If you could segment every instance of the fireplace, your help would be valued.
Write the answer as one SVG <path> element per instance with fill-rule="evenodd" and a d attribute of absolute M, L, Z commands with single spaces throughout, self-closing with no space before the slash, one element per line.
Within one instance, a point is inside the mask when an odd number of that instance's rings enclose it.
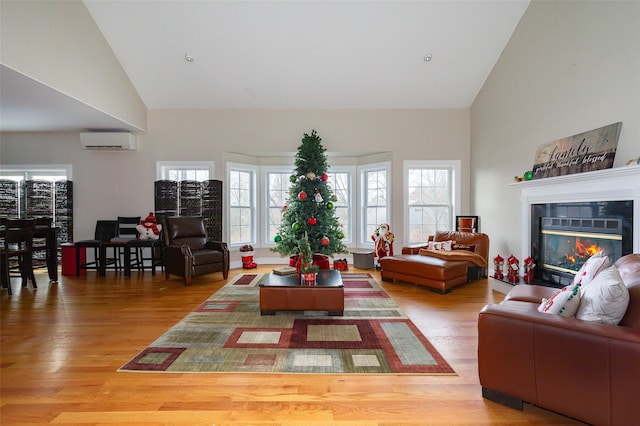
<path fill-rule="evenodd" d="M 542 284 L 561 287 L 571 283 L 576 273 L 588 258 L 599 251 L 604 251 L 612 263 L 622 256 L 633 252 L 633 202 L 629 200 L 616 201 L 570 202 L 531 204 L 531 240 L 530 253 L 536 264 L 534 278 Z"/>
<path fill-rule="evenodd" d="M 573 274 L 579 270 L 588 258 L 601 251 L 608 255 L 610 259 L 614 261 L 621 257 L 622 239 L 620 220 L 587 220 L 576 218 L 542 218 L 542 222 L 540 234 L 540 267 L 546 269 Z M 587 222 L 596 226 L 610 224 L 611 228 L 594 229 L 595 232 L 585 232 L 580 229 L 583 222 Z"/>
<path fill-rule="evenodd" d="M 627 253 L 640 253 L 640 166 L 628 166 L 609 169 L 514 183 L 509 185 L 519 189 L 521 205 L 521 242 L 520 259 L 531 256 L 536 263 L 535 282 L 559 288 L 572 281 L 579 263 L 571 266 L 565 264 L 555 265 L 558 255 L 545 253 L 551 246 L 568 253 L 583 249 L 593 251 L 592 245 L 603 248 L 613 261 Z M 509 291 L 510 287 L 497 280 L 491 280 L 492 289 L 505 293 Z"/>
<path fill-rule="evenodd" d="M 618 259 L 630 249 L 630 244 L 624 244 L 628 249 L 623 251 L 623 240 L 627 240 L 624 235 L 629 235 L 629 228 L 624 224 L 633 219 L 631 215 L 627 217 L 626 213 L 631 213 L 631 202 L 612 202 L 615 210 L 619 213 L 618 217 L 587 218 L 577 217 L 540 217 L 538 237 L 532 240 L 538 243 L 532 245 L 532 253 L 538 256 L 536 274 L 536 278 L 544 282 L 552 284 L 566 285 L 572 281 L 576 273 L 588 258 L 601 251 L 607 255 L 612 263 Z"/>

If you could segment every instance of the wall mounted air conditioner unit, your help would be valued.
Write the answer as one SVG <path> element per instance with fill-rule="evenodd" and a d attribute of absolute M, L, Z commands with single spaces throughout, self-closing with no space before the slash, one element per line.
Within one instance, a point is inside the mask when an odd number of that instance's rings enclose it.
<path fill-rule="evenodd" d="M 136 139 L 134 134 L 127 132 L 84 132 L 79 134 L 83 148 L 91 150 L 136 150 Z"/>

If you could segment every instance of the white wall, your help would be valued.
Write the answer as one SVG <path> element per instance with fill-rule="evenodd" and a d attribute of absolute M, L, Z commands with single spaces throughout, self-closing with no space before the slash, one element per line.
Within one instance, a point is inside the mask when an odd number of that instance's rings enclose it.
<path fill-rule="evenodd" d="M 616 122 L 623 121 L 614 167 L 622 166 L 629 159 L 640 156 L 640 1 L 538 1 L 531 3 L 499 60 L 471 108 L 471 136 L 472 212 L 481 216 L 481 229 L 491 237 L 491 258 L 500 253 L 503 257 L 520 252 L 520 195 L 518 189 L 507 185 L 532 167 L 536 150 L 539 145 Z"/>
<path fill-rule="evenodd" d="M 295 153 L 305 132 L 317 131 L 327 151 L 365 153 L 392 152 L 392 215 L 391 228 L 400 246 L 403 240 L 403 160 L 459 159 L 462 163 L 462 211 L 466 213 L 469 206 L 469 110 L 367 110 L 243 111 L 239 110 L 197 111 L 174 110 L 149 111 L 149 131 L 145 134 L 138 134 L 139 150 L 134 152 L 108 152 L 83 150 L 77 133 L 3 133 L 1 149 L 3 164 L 72 164 L 74 187 L 74 239 L 91 238 L 96 220 L 114 218 L 119 215 L 144 215 L 153 210 L 153 188 L 156 161 L 201 160 L 215 161 L 215 178 L 225 180 L 224 161 L 234 153 L 278 152 Z"/>
<path fill-rule="evenodd" d="M 147 129 L 147 109 L 82 1 L 74 0 L 58 0 L 54 1 L 0 1 L 0 63 L 64 94 L 140 129 Z"/>

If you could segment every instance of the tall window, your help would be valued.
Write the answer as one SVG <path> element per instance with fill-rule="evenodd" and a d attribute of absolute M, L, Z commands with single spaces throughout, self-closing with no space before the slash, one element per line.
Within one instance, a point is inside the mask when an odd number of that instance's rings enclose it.
<path fill-rule="evenodd" d="M 291 175 L 291 167 L 287 166 L 280 168 L 269 167 L 264 169 L 266 191 L 266 199 L 265 203 L 267 211 L 265 239 L 266 245 L 273 245 L 282 220 L 282 210 L 290 196 L 289 189 L 292 184 L 289 179 Z M 352 239 L 351 233 L 353 220 L 352 180 L 353 168 L 335 167 L 335 172 L 327 173 L 329 177 L 327 183 L 337 200 L 333 202 L 335 213 L 342 227 L 345 237 L 342 242 L 349 243 Z"/>
<path fill-rule="evenodd" d="M 346 245 L 353 240 L 352 230 L 353 216 L 352 182 L 353 170 L 339 170 L 342 168 L 334 167 L 336 171 L 327 173 L 329 177 L 327 182 L 332 192 L 336 197 L 336 201 L 333 202 L 334 206 L 335 216 L 341 225 L 344 236 L 343 241 Z"/>
<path fill-rule="evenodd" d="M 390 163 L 381 163 L 361 168 L 362 197 L 362 234 L 360 238 L 360 242 L 366 244 L 372 244 L 371 236 L 380 224 L 391 222 L 390 213 L 390 184 L 389 180 L 390 172 Z"/>
<path fill-rule="evenodd" d="M 459 196 L 459 179 L 455 178 L 459 175 L 460 161 L 440 162 L 430 161 L 432 162 L 405 162 L 405 213 L 405 224 L 408 228 L 405 233 L 408 237 L 408 244 L 427 242 L 429 236 L 434 234 L 436 230 L 448 230 L 452 229 L 454 214 Z"/>
<path fill-rule="evenodd" d="M 256 244 L 256 227 L 257 223 L 256 200 L 256 180 L 257 168 L 238 164 L 228 163 L 228 184 L 229 218 L 228 222 L 229 230 L 229 236 L 228 241 L 231 246 L 250 244 Z"/>
<path fill-rule="evenodd" d="M 267 244 L 273 244 L 275 236 L 278 234 L 279 228 L 282 221 L 282 209 L 286 204 L 289 197 L 289 189 L 292 183 L 290 182 L 291 168 L 287 166 L 286 170 L 270 169 L 265 171 L 266 193 L 266 200 L 265 204 L 267 209 L 266 222 L 266 231 L 265 238 Z"/>

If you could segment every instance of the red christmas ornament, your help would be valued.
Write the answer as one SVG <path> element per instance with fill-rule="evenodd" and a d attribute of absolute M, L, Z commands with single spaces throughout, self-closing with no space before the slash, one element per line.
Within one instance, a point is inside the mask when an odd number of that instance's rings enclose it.
<path fill-rule="evenodd" d="M 324 173 L 321 176 L 321 180 L 326 182 L 329 178 L 328 174 Z"/>
<path fill-rule="evenodd" d="M 321 238 L 321 241 L 320 241 L 323 246 L 328 246 L 330 242 L 329 238 L 325 236 Z"/>
<path fill-rule="evenodd" d="M 285 204 L 282 208 L 283 213 L 287 208 L 287 207 Z"/>
<path fill-rule="evenodd" d="M 317 221 L 318 220 L 314 217 L 310 217 L 308 220 L 308 224 L 312 226 L 316 225 Z"/>
<path fill-rule="evenodd" d="M 303 192 L 303 191 L 298 194 L 298 198 L 301 202 L 302 201 L 306 200 L 307 196 L 306 192 Z"/>

